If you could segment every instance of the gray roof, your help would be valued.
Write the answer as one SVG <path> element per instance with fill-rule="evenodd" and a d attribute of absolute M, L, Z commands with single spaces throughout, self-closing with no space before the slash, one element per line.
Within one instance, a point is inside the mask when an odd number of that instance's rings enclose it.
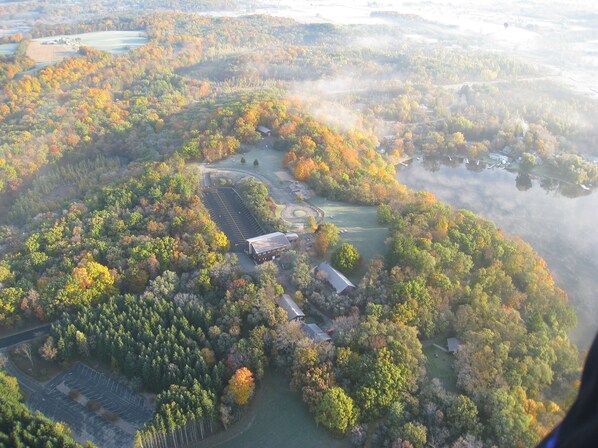
<path fill-rule="evenodd" d="M 317 270 L 325 272 L 327 281 L 338 293 L 342 293 L 346 289 L 349 287 L 355 288 L 355 285 L 341 273 L 337 270 L 328 264 L 323 262 L 318 266 Z"/>
<path fill-rule="evenodd" d="M 450 353 L 454 353 L 459 347 L 461 344 L 461 342 L 456 338 L 448 338 L 447 341 L 448 350 Z"/>
<path fill-rule="evenodd" d="M 290 248 L 291 244 L 285 234 L 280 232 L 272 233 L 252 238 L 246 240 L 253 248 L 256 254 L 264 253 L 282 248 Z"/>
<path fill-rule="evenodd" d="M 277 298 L 277 304 L 287 312 L 289 320 L 294 320 L 301 317 L 305 317 L 305 315 L 301 309 L 291 297 L 291 296 L 287 294 L 283 294 Z"/>
<path fill-rule="evenodd" d="M 262 133 L 270 133 L 271 131 L 270 129 L 264 126 L 258 126 L 256 130 Z"/>
<path fill-rule="evenodd" d="M 302 327 L 302 331 L 310 338 L 316 342 L 320 343 L 323 342 L 327 342 L 331 341 L 330 336 L 321 329 L 318 325 L 314 323 L 309 323 L 311 324 L 306 324 Z"/>

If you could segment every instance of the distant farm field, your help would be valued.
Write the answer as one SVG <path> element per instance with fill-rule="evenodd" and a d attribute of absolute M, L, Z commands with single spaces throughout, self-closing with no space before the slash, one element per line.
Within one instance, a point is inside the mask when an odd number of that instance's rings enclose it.
<path fill-rule="evenodd" d="M 78 45 L 93 47 L 103 51 L 119 54 L 125 53 L 130 50 L 141 46 L 147 44 L 147 36 L 145 32 L 139 31 L 105 31 L 64 36 L 64 35 L 40 38 L 32 40 L 27 49 L 27 55 L 38 64 L 46 64 L 55 63 L 72 56 L 76 54 L 78 50 Z M 68 42 L 77 42 L 77 44 L 61 43 L 57 43 L 68 39 Z"/>

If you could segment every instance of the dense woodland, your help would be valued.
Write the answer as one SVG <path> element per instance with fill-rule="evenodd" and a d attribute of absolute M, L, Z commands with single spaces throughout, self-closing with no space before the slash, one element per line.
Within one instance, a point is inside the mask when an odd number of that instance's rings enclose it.
<path fill-rule="evenodd" d="M 594 113 L 596 104 L 558 98 L 546 90 L 530 108 L 515 104 L 516 95 L 504 96 L 502 89 L 523 89 L 519 83 L 448 87 L 438 85 L 538 76 L 534 68 L 500 57 L 402 44 L 394 48 L 345 47 L 348 38 L 368 36 L 367 26 L 354 30 L 326 25 L 303 25 L 284 19 L 257 16 L 235 19 L 211 18 L 173 13 L 160 13 L 33 28 L 32 36 L 115 29 L 146 30 L 149 43 L 120 57 L 84 47 L 77 56 L 18 79 L 10 61 L 0 61 L 0 73 L 8 73 L 0 83 L 0 205 L 7 211 L 0 220 L 0 324 L 7 327 L 24 318 L 54 322 L 47 344 L 57 363 L 90 356 L 129 378 L 136 389 L 157 393 L 156 417 L 137 435 L 137 446 L 188 443 L 234 423 L 269 365 L 287 374 L 292 388 L 299 391 L 315 420 L 339 436 L 350 436 L 355 446 L 424 447 L 531 446 L 560 419 L 573 398 L 579 366 L 578 354 L 566 335 L 575 324 L 575 314 L 544 263 L 525 242 L 507 238 L 491 224 L 466 211 L 449 209 L 429 194 L 412 192 L 397 182 L 394 164 L 399 157 L 420 150 L 429 154 L 479 154 L 511 145 L 516 153 L 559 166 L 559 174 L 577 183 L 598 181 L 594 166 L 573 154 L 591 136 L 589 130 L 566 119 L 568 110 Z M 238 272 L 225 235 L 214 225 L 201 201 L 200 181 L 191 161 L 215 161 L 241 152 L 259 139 L 258 124 L 271 128 L 288 171 L 326 198 L 379 206 L 379 219 L 392 232 L 388 252 L 372 262 L 357 291 L 348 296 L 335 295 L 310 271 L 310 261 L 301 253 L 293 257 L 291 281 L 306 307 L 321 310 L 335 319 L 333 344 L 314 344 L 274 303 L 281 290 L 276 266 L 266 262 L 253 277 Z M 331 120 L 312 99 L 296 97 L 296 82 L 309 91 L 312 81 L 342 79 L 356 65 L 352 77 L 370 82 L 370 88 L 338 99 L 338 112 L 360 103 L 359 118 L 349 124 Z M 463 343 L 455 359 L 456 384 L 443 383 L 427 372 L 425 348 L 434 336 L 457 336 Z M 265 226 L 279 229 L 265 185 L 249 182 L 241 190 L 242 197 Z M 321 256 L 338 241 L 338 229 L 326 223 L 316 236 L 316 249 Z M 13 391 L 11 426 L 32 419 Z"/>

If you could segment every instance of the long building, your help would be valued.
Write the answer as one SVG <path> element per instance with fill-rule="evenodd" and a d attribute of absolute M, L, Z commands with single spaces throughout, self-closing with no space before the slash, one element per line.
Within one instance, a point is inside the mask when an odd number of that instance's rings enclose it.
<path fill-rule="evenodd" d="M 356 288 L 354 284 L 346 277 L 340 272 L 327 263 L 323 262 L 317 268 L 317 273 L 323 273 L 325 279 L 334 290 L 339 294 L 350 292 Z"/>
<path fill-rule="evenodd" d="M 297 304 L 291 297 L 291 296 L 285 293 L 278 297 L 276 301 L 278 305 L 287 312 L 288 317 L 289 321 L 303 321 L 305 315 L 301 309 Z"/>
<path fill-rule="evenodd" d="M 259 263 L 272 260 L 279 256 L 286 251 L 290 249 L 291 243 L 286 235 L 280 231 L 248 239 L 246 241 L 248 245 L 248 252 L 249 256 Z"/>
<path fill-rule="evenodd" d="M 309 338 L 318 343 L 331 342 L 331 337 L 325 332 L 315 323 L 310 323 L 303 326 L 302 330 Z"/>

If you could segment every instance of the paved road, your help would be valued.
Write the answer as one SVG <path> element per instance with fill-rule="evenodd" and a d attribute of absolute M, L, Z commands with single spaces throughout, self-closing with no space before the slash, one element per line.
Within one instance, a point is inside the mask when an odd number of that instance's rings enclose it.
<path fill-rule="evenodd" d="M 0 349 L 9 347 L 20 343 L 26 341 L 30 340 L 43 335 L 49 334 L 50 330 L 51 324 L 46 324 L 46 325 L 29 330 L 9 336 L 0 339 Z"/>

